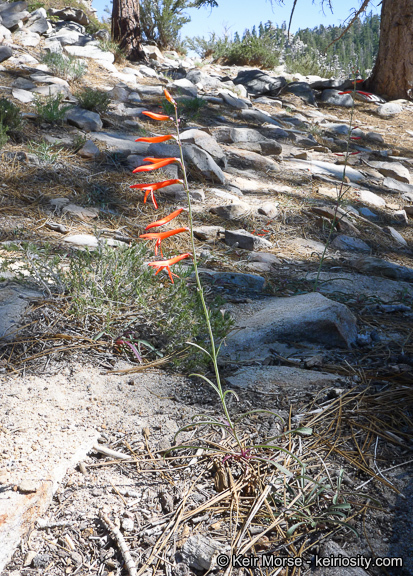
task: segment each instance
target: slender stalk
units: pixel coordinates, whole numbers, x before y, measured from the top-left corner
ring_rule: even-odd
[[[314,284],[314,291],[317,291],[321,272],[327,250],[330,244],[332,234],[334,230],[337,219],[338,209],[347,191],[343,191],[346,174],[346,170],[348,165],[349,151],[355,106],[356,81],[354,81],[353,98],[353,104],[351,111],[349,126],[349,129],[346,147],[345,157],[343,173],[339,191],[337,196],[337,200],[334,213],[327,240],[323,252],[321,256],[316,278]]]
[[[186,169],[183,154],[183,149],[180,137],[179,122],[178,113],[176,104],[174,104],[175,116],[175,124],[177,135],[177,141],[180,151],[181,164],[185,189],[187,196],[189,225],[194,268],[198,294],[202,304],[203,309],[211,345],[211,355],[213,363],[216,381],[219,392],[221,403],[229,426],[236,440],[241,448],[241,444],[236,433],[235,427],[231,420],[226,404],[222,389],[217,357],[217,352],[210,318],[210,314],[205,299],[203,289],[199,274],[194,235],[193,230],[193,225],[192,208]]]

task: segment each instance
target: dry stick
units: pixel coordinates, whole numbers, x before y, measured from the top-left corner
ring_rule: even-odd
[[[364,1],[361,7],[356,11],[354,13],[353,17],[348,25],[343,32],[328,45],[325,50],[324,53],[326,53],[329,47],[335,43],[342,38],[351,27],[361,13],[365,11],[371,0],[364,0]]]
[[[137,576],[137,571],[135,562],[132,558],[125,540],[119,529],[118,529],[103,511],[104,510],[100,510],[99,516],[106,526],[110,531],[115,539],[122,554],[125,562],[126,567],[130,575],[131,576]]]

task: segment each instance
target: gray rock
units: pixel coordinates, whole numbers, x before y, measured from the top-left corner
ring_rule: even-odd
[[[29,18],[30,14],[26,9],[27,7],[27,2],[23,1],[18,2],[14,2],[9,4],[8,3],[0,5],[0,13],[2,20],[1,25],[10,30],[17,26],[20,22],[25,21]]]
[[[29,77],[35,82],[50,84],[57,84],[68,87],[69,89],[69,85],[67,81],[58,77],[51,76],[43,73],[37,73],[29,75],[31,76]]]
[[[223,551],[222,543],[201,535],[194,535],[189,537],[182,547],[181,554],[183,563],[196,570],[204,571],[209,570],[215,565],[215,558],[219,553]]]
[[[95,45],[91,43],[89,43],[84,46],[66,46],[65,48],[66,52],[74,56],[82,58],[90,58],[95,60],[99,63],[103,64],[107,63],[112,65],[114,61],[114,57],[113,52],[103,51]]]
[[[265,286],[265,279],[259,275],[227,272],[219,272],[205,269],[201,269],[200,274],[204,282],[212,283],[213,285],[228,288],[234,290],[238,290],[254,292],[262,292]]]
[[[42,298],[42,294],[39,292],[20,285],[7,283],[0,283],[0,339],[8,341],[12,340],[16,337],[20,324],[22,318],[27,308],[30,304],[30,300]]]
[[[295,389],[304,392],[309,392],[309,386],[336,386],[344,380],[341,377],[336,375],[286,366],[269,366],[261,367],[249,366],[239,370],[234,374],[226,378],[230,386],[235,386],[241,388],[247,388],[256,392],[271,393],[277,392],[282,394],[287,390]]]
[[[225,230],[225,243],[231,246],[237,245],[239,248],[252,251],[262,249],[260,248],[267,249],[272,247],[271,242],[261,237],[253,235],[245,230],[242,229],[238,230]]]
[[[93,132],[101,130],[103,125],[99,114],[91,111],[82,109],[82,108],[75,107],[67,112],[66,117],[67,122],[87,132]]]
[[[22,77],[18,77],[17,79],[12,82],[12,87],[14,88],[26,90],[30,90],[36,87],[36,84],[30,80],[26,78]]]
[[[23,103],[28,103],[32,102],[35,98],[34,94],[31,92],[26,90],[18,89],[13,89],[12,92],[12,97],[16,99]]]
[[[354,269],[366,275],[370,275],[388,278],[395,280],[399,280],[407,282],[413,282],[413,269],[389,262],[379,258],[363,256],[357,259],[350,260],[349,263]]]
[[[9,40],[11,39],[12,33],[6,27],[1,24],[1,14],[0,16],[0,42],[3,42],[4,39]]]
[[[384,140],[380,133],[372,132],[368,132],[365,136],[366,140],[370,140],[369,141],[381,144],[384,143]]]
[[[315,576],[368,576],[368,573],[362,567],[347,567],[338,565],[333,567],[318,567],[311,573]],[[320,559],[325,558],[342,558],[342,562],[344,565],[344,559],[350,559],[349,554],[338,544],[331,540],[322,544],[318,556]],[[365,558],[365,560],[371,560],[366,558]]]
[[[257,209],[257,213],[260,215],[264,216],[268,219],[273,219],[278,216],[279,211],[278,208],[278,203],[274,202],[269,202],[269,201],[261,204],[261,206]]]
[[[393,213],[392,216],[394,223],[402,225],[407,225],[408,223],[408,218],[406,210],[402,209],[404,210],[398,210]]]
[[[346,94],[340,95],[339,90],[328,89],[323,91],[321,96],[320,101],[326,104],[351,108],[354,104],[353,98],[350,94]]]
[[[51,53],[56,53],[61,54],[63,51],[62,44],[57,40],[46,40],[44,44],[44,48],[46,52]]]
[[[281,260],[274,254],[267,252],[260,252],[254,253],[253,251],[248,257],[249,262],[254,262],[268,264],[272,266],[280,265],[281,264]]]
[[[383,182],[384,186],[392,191],[399,193],[412,194],[413,196],[413,185],[408,185],[410,184],[403,183],[398,180],[394,179],[395,178],[386,177]]]
[[[69,203],[62,208],[62,213],[67,214],[81,218],[83,220],[87,220],[91,218],[96,218],[99,214],[99,210],[95,208],[88,208],[79,206],[75,204]]]
[[[244,202],[240,201],[236,201],[231,204],[222,206],[214,207],[210,209],[210,212],[226,220],[237,220],[241,219],[246,216],[251,212],[251,206]]]
[[[335,89],[341,91],[353,88],[353,83],[349,80],[345,80],[342,78],[331,78],[326,80],[316,80],[310,83],[310,87],[316,90]]]
[[[152,68],[149,68],[151,67],[145,65],[141,65],[139,68],[139,73],[140,73],[145,77],[159,78],[159,76],[157,72]]]
[[[251,107],[251,103],[247,102],[243,99],[236,97],[233,95],[228,93],[228,91],[220,91],[219,93],[219,97],[221,97],[227,105],[231,107],[239,110],[246,109],[250,107]]]
[[[276,96],[286,84],[285,78],[281,77],[273,77],[258,69],[253,70],[243,70],[239,71],[237,77],[233,80],[234,84],[242,84],[247,90],[249,94],[260,95],[267,94]]]
[[[343,178],[344,168],[345,167],[331,163],[315,160],[310,161],[300,160],[294,160],[290,162],[288,162],[298,169],[307,170],[309,167],[312,172],[322,174],[333,176],[338,179]],[[345,175],[353,182],[359,182],[365,179],[361,173],[353,168],[347,166],[345,170]]]
[[[407,246],[408,244],[407,242],[399,232],[392,227],[388,226],[383,228],[383,230],[391,236],[399,245],[403,246]]]
[[[394,116],[402,112],[403,108],[400,104],[395,103],[391,102],[389,102],[379,106],[376,111],[378,115],[385,118]]]
[[[127,101],[129,99],[130,91],[127,86],[120,84],[121,85],[117,85],[111,89],[108,93],[112,99],[122,103]],[[138,95],[139,101],[140,102],[141,101],[140,97]]]
[[[354,298],[354,300],[360,301],[360,298],[373,298],[375,301],[380,300],[384,302],[388,302],[399,301],[401,292],[408,297],[413,298],[413,285],[403,281],[381,278],[372,274],[364,274],[341,272],[320,272],[318,291],[324,295],[337,294],[344,294]],[[317,272],[307,274],[303,280],[312,282],[316,280]],[[351,260],[352,266],[355,261]]]
[[[258,153],[251,151],[232,147],[227,149],[227,158],[229,166],[232,166],[236,168],[247,169],[251,169],[265,172],[269,171],[278,172],[280,169],[279,165],[273,160],[265,157]]]
[[[144,98],[150,99],[156,97],[162,96],[163,94],[163,90],[164,90],[163,86],[137,85],[136,89],[141,97],[141,98],[146,99]]]
[[[31,92],[47,97],[52,96],[57,96],[58,94],[62,94],[66,97],[70,96],[70,91],[68,87],[60,84],[51,84],[47,86],[41,86],[34,88]]]
[[[8,46],[2,45],[4,46],[0,46],[0,62],[2,62],[8,59],[12,56],[13,53],[11,48]]]
[[[226,338],[226,344],[221,353],[222,357],[229,357],[232,362],[250,357],[265,358],[268,354],[269,349],[276,341],[283,342],[295,341],[313,342],[331,347],[349,347],[355,342],[357,335],[356,318],[345,305],[329,300],[317,292],[303,295],[286,298],[272,298],[262,302],[263,306],[259,311],[237,320],[236,326]]]
[[[48,10],[50,16],[57,16],[61,20],[66,21],[70,21],[75,22],[83,26],[88,26],[90,22],[88,17],[83,10],[77,9],[71,7],[67,7],[61,10],[50,8]]]
[[[226,181],[225,176],[221,169],[212,157],[204,150],[195,145],[186,145],[183,150],[184,155],[184,159],[188,164],[190,171],[200,174],[204,178],[213,182],[218,182],[224,185]]]
[[[187,194],[183,186],[179,184],[175,184],[177,185],[172,185],[161,190],[170,190],[176,188],[175,195],[174,193],[175,200],[180,201],[187,201]],[[189,192],[190,198],[192,202],[205,202],[205,192],[200,188],[196,189],[190,188]]]
[[[371,249],[368,244],[357,238],[354,238],[343,234],[339,234],[331,243],[331,247],[335,249],[346,251],[352,251],[371,252]]]
[[[227,163],[224,151],[222,149],[214,138],[204,131],[196,129],[189,129],[181,133],[181,138],[182,142],[196,145],[211,155],[214,160],[220,167],[225,169]]]
[[[76,30],[70,30],[65,28],[58,31],[54,34],[50,36],[47,41],[47,44],[58,42],[62,46],[68,47],[69,46],[82,45],[81,37],[83,35]]]
[[[189,80],[186,78],[176,80],[167,87],[170,88],[175,92],[175,91],[179,94],[190,97],[195,98],[197,97],[198,93],[197,87]]]
[[[89,135],[91,139],[103,142],[111,151],[121,153],[139,155],[144,155],[142,158],[148,155],[148,151],[150,144],[142,142],[135,142],[135,137],[129,134],[118,132],[113,133],[107,132],[94,132]]]
[[[199,240],[209,242],[215,242],[219,240],[219,237],[225,233],[225,228],[218,226],[199,226],[193,228],[194,236]]]
[[[63,241],[76,246],[82,246],[90,248],[96,248],[101,245],[116,246],[123,247],[126,245],[122,242],[109,238],[101,238],[99,239],[92,235],[88,234],[75,234],[77,235],[66,236]]]
[[[313,105],[317,104],[313,90],[307,82],[292,82],[287,85],[283,91],[283,93],[290,93],[294,94],[302,99],[309,104]]]
[[[77,153],[80,157],[87,159],[93,159],[97,157],[100,153],[100,152],[99,148],[95,145],[93,141],[89,140],[87,141],[86,141],[84,145]]]
[[[385,200],[376,194],[367,190],[362,189],[358,191],[357,190],[356,194],[360,200],[362,202],[370,206],[379,207],[385,207],[386,205]]]
[[[269,114],[257,109],[240,110],[238,113],[239,118],[245,121],[257,124],[261,126],[266,123],[272,124],[281,127],[280,123],[274,119]]]
[[[24,30],[14,33],[14,41],[19,43],[21,45],[27,47],[33,47],[37,46],[40,42],[40,35],[37,33],[31,32],[26,29],[22,29]]]
[[[375,162],[373,161],[368,164],[372,166],[377,170],[383,175],[401,182],[409,184],[410,182],[410,177],[409,170],[402,165],[401,163],[397,162]]]
[[[264,138],[258,130],[249,128],[228,128],[228,142],[236,143],[241,142],[261,142]]]
[[[322,125],[322,127],[326,129],[328,131],[334,134],[341,135],[346,135],[350,132],[350,128],[347,124],[327,123]]]
[[[27,21],[25,25],[25,29],[30,32],[39,34],[43,34],[49,31],[51,28],[46,16],[45,10],[41,8],[40,10],[35,10]]]
[[[378,215],[374,212],[368,208],[364,207],[359,207],[358,210],[359,214],[368,219],[368,220],[375,221],[379,219]]]

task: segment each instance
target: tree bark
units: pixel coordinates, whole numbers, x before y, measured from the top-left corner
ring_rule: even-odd
[[[382,0],[379,50],[378,55],[371,76],[364,85],[368,90],[384,97],[388,100],[401,99],[413,99],[413,0]]]
[[[113,0],[112,19],[111,27],[112,37],[114,41],[119,43],[119,47],[123,50],[127,59],[133,61],[146,60],[146,56],[142,49],[141,42],[141,32],[139,8],[139,0]]]

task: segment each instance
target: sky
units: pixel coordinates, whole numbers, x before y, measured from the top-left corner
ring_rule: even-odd
[[[220,36],[227,30],[232,34],[238,32],[241,36],[246,28],[251,29],[255,24],[258,28],[260,21],[264,23],[270,20],[275,24],[281,25],[284,20],[288,24],[293,0],[285,0],[284,4],[280,6],[274,2],[272,6],[269,0],[217,0],[220,7],[211,9],[210,8],[190,9],[185,12],[191,17],[191,22],[185,25],[181,31],[181,37],[206,36],[213,32]],[[351,8],[360,6],[361,0],[333,0],[334,11],[333,15],[326,4],[323,12],[318,0],[313,4],[312,0],[298,0],[290,31],[295,32],[301,28],[312,28],[320,24],[325,26],[342,24],[351,14]],[[109,0],[93,0],[93,6],[98,12],[98,17],[107,16],[104,11],[105,6],[110,5]],[[379,0],[373,0],[369,8],[375,13],[380,13]]]

